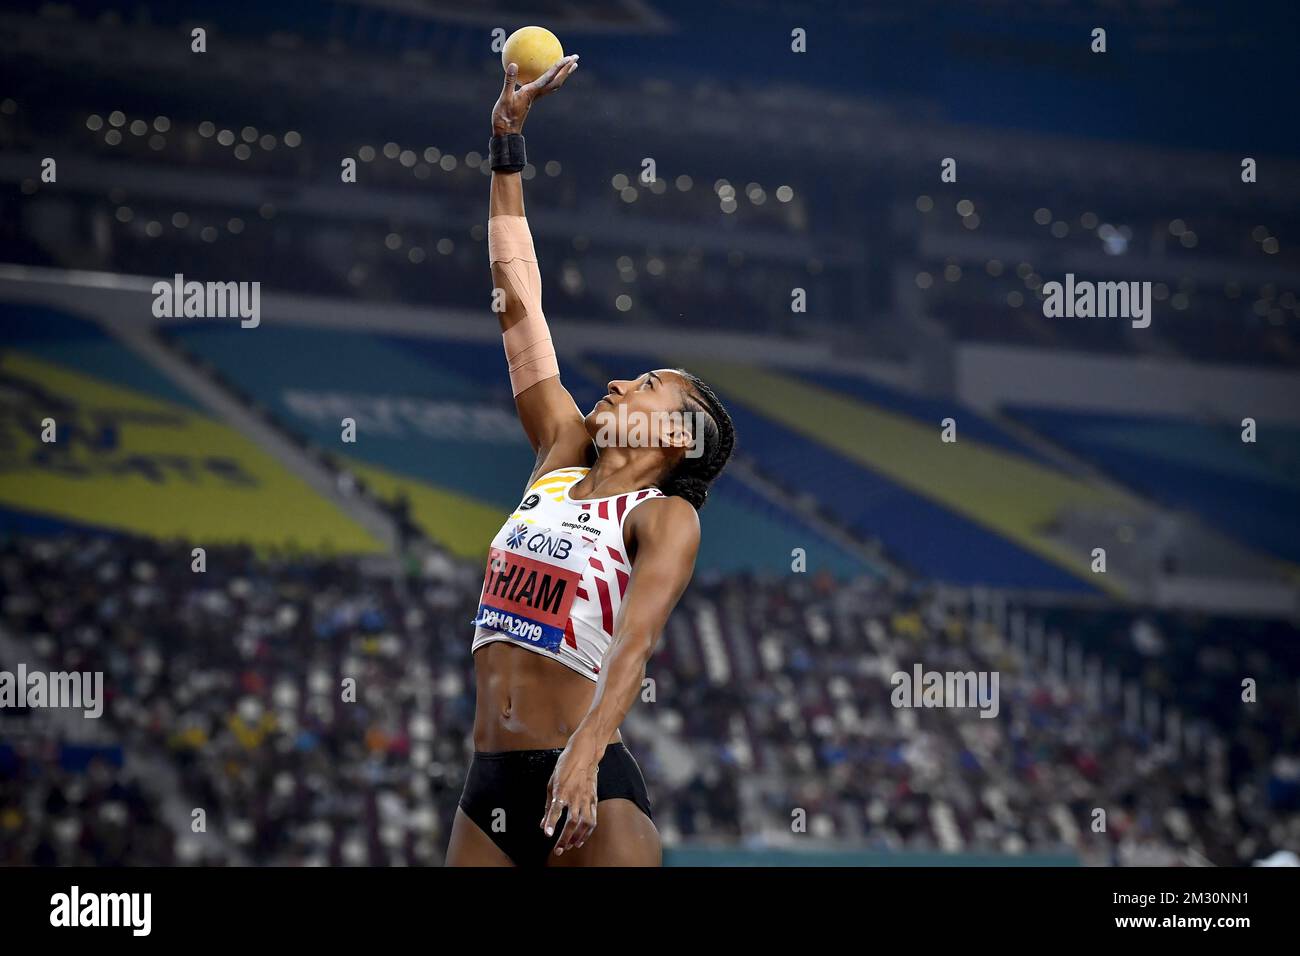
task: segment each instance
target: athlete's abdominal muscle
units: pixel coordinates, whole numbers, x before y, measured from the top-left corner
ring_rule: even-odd
[[[483,646],[474,654],[477,694],[474,739],[475,750],[490,752],[525,749],[563,748],[589,709],[597,685],[558,661],[549,659],[543,654],[503,641],[494,641]],[[621,738],[616,732],[611,742]]]

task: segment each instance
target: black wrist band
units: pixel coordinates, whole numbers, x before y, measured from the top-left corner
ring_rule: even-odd
[[[527,163],[524,137],[516,132],[502,135],[495,135],[491,137],[489,145],[490,168],[494,171],[515,172],[522,170]]]

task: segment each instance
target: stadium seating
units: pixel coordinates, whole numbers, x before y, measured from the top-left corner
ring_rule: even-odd
[[[776,850],[850,845],[888,857],[930,853],[960,864],[964,854],[1044,855],[1055,861],[1243,863],[1300,837],[1300,783],[1284,758],[1300,737],[1294,710],[1286,705],[1300,671],[1287,626],[1277,621],[1246,630],[1190,616],[1024,610],[1032,623],[1068,634],[1108,669],[1129,673],[1157,701],[1172,687],[1228,688],[1202,719],[1210,722],[1198,749],[1176,745],[1079,681],[1065,681],[1043,660],[1015,649],[971,600],[927,588],[732,574],[692,585],[648,667],[657,691],[624,730],[648,780],[667,849],[718,843]],[[0,859],[70,862],[188,863],[219,860],[274,864],[426,864],[440,861],[472,743],[470,621],[481,571],[476,564],[443,558],[403,577],[373,577],[353,558],[266,559],[237,548],[213,548],[207,575],[189,573],[187,546],[132,538],[24,538],[0,543],[0,629],[16,634],[53,669],[103,670],[111,695],[102,729],[129,753],[177,766],[184,805],[205,807],[211,840],[165,830],[156,801],[104,758],[89,764],[69,752],[56,775],[42,769],[29,733],[0,732],[0,819],[20,813],[23,827],[0,829]],[[891,675],[915,665],[1001,673],[1000,720],[982,720],[974,709],[901,709],[891,704]],[[1242,668],[1260,676],[1262,711],[1226,705]],[[113,843],[107,802],[126,800],[138,822],[128,844]],[[345,676],[357,679],[357,703],[339,703],[338,687]],[[1209,758],[1213,735],[1235,742],[1226,761]],[[1087,826],[1097,805],[1109,808],[1106,833]],[[807,835],[791,839],[794,809],[807,813]],[[81,622],[75,632],[58,624],[66,616]]]
[[[1148,497],[1174,509],[1190,512],[1226,535],[1294,564],[1300,564],[1300,537],[1293,522],[1278,519],[1295,514],[1300,506],[1300,432],[1293,427],[1267,422],[1258,425],[1268,439],[1252,445],[1241,440],[1241,423],[1223,423],[1011,406],[1008,413]]]
[[[384,497],[403,491],[410,500],[414,519],[431,538],[460,556],[481,556],[505,513],[517,503],[535,460],[517,423],[498,344],[412,336],[379,335],[296,326],[258,328],[255,349],[243,330],[218,323],[185,323],[167,326],[164,333],[302,440],[337,456]],[[793,548],[804,548],[810,572],[825,570],[842,577],[871,572],[871,565],[810,527],[791,507],[764,498],[736,479],[726,476],[702,516],[705,535],[698,566],[705,570],[789,570]],[[564,383],[588,405],[606,389],[585,377],[580,366],[565,364]],[[354,445],[341,442],[343,417],[356,418],[359,438]]]

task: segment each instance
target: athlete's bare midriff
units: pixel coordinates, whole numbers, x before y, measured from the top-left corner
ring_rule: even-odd
[[[596,684],[561,663],[505,641],[496,641],[483,646],[474,654],[477,698],[473,737],[475,750],[485,752],[558,748],[564,748],[589,709],[596,690]],[[621,734],[616,730],[609,743],[621,741]]]

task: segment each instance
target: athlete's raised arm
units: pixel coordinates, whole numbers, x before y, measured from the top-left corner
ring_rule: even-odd
[[[539,472],[549,458],[551,468],[582,462],[590,440],[575,402],[561,383],[553,345],[542,309],[540,274],[523,203],[520,172],[496,169],[492,172],[488,229],[489,255],[494,286],[493,306],[498,312],[516,405],[522,426],[537,456]],[[565,56],[532,83],[516,86],[517,64],[507,66],[503,88],[492,112],[493,139],[520,133],[533,101],[560,88],[577,67],[578,55]]]

